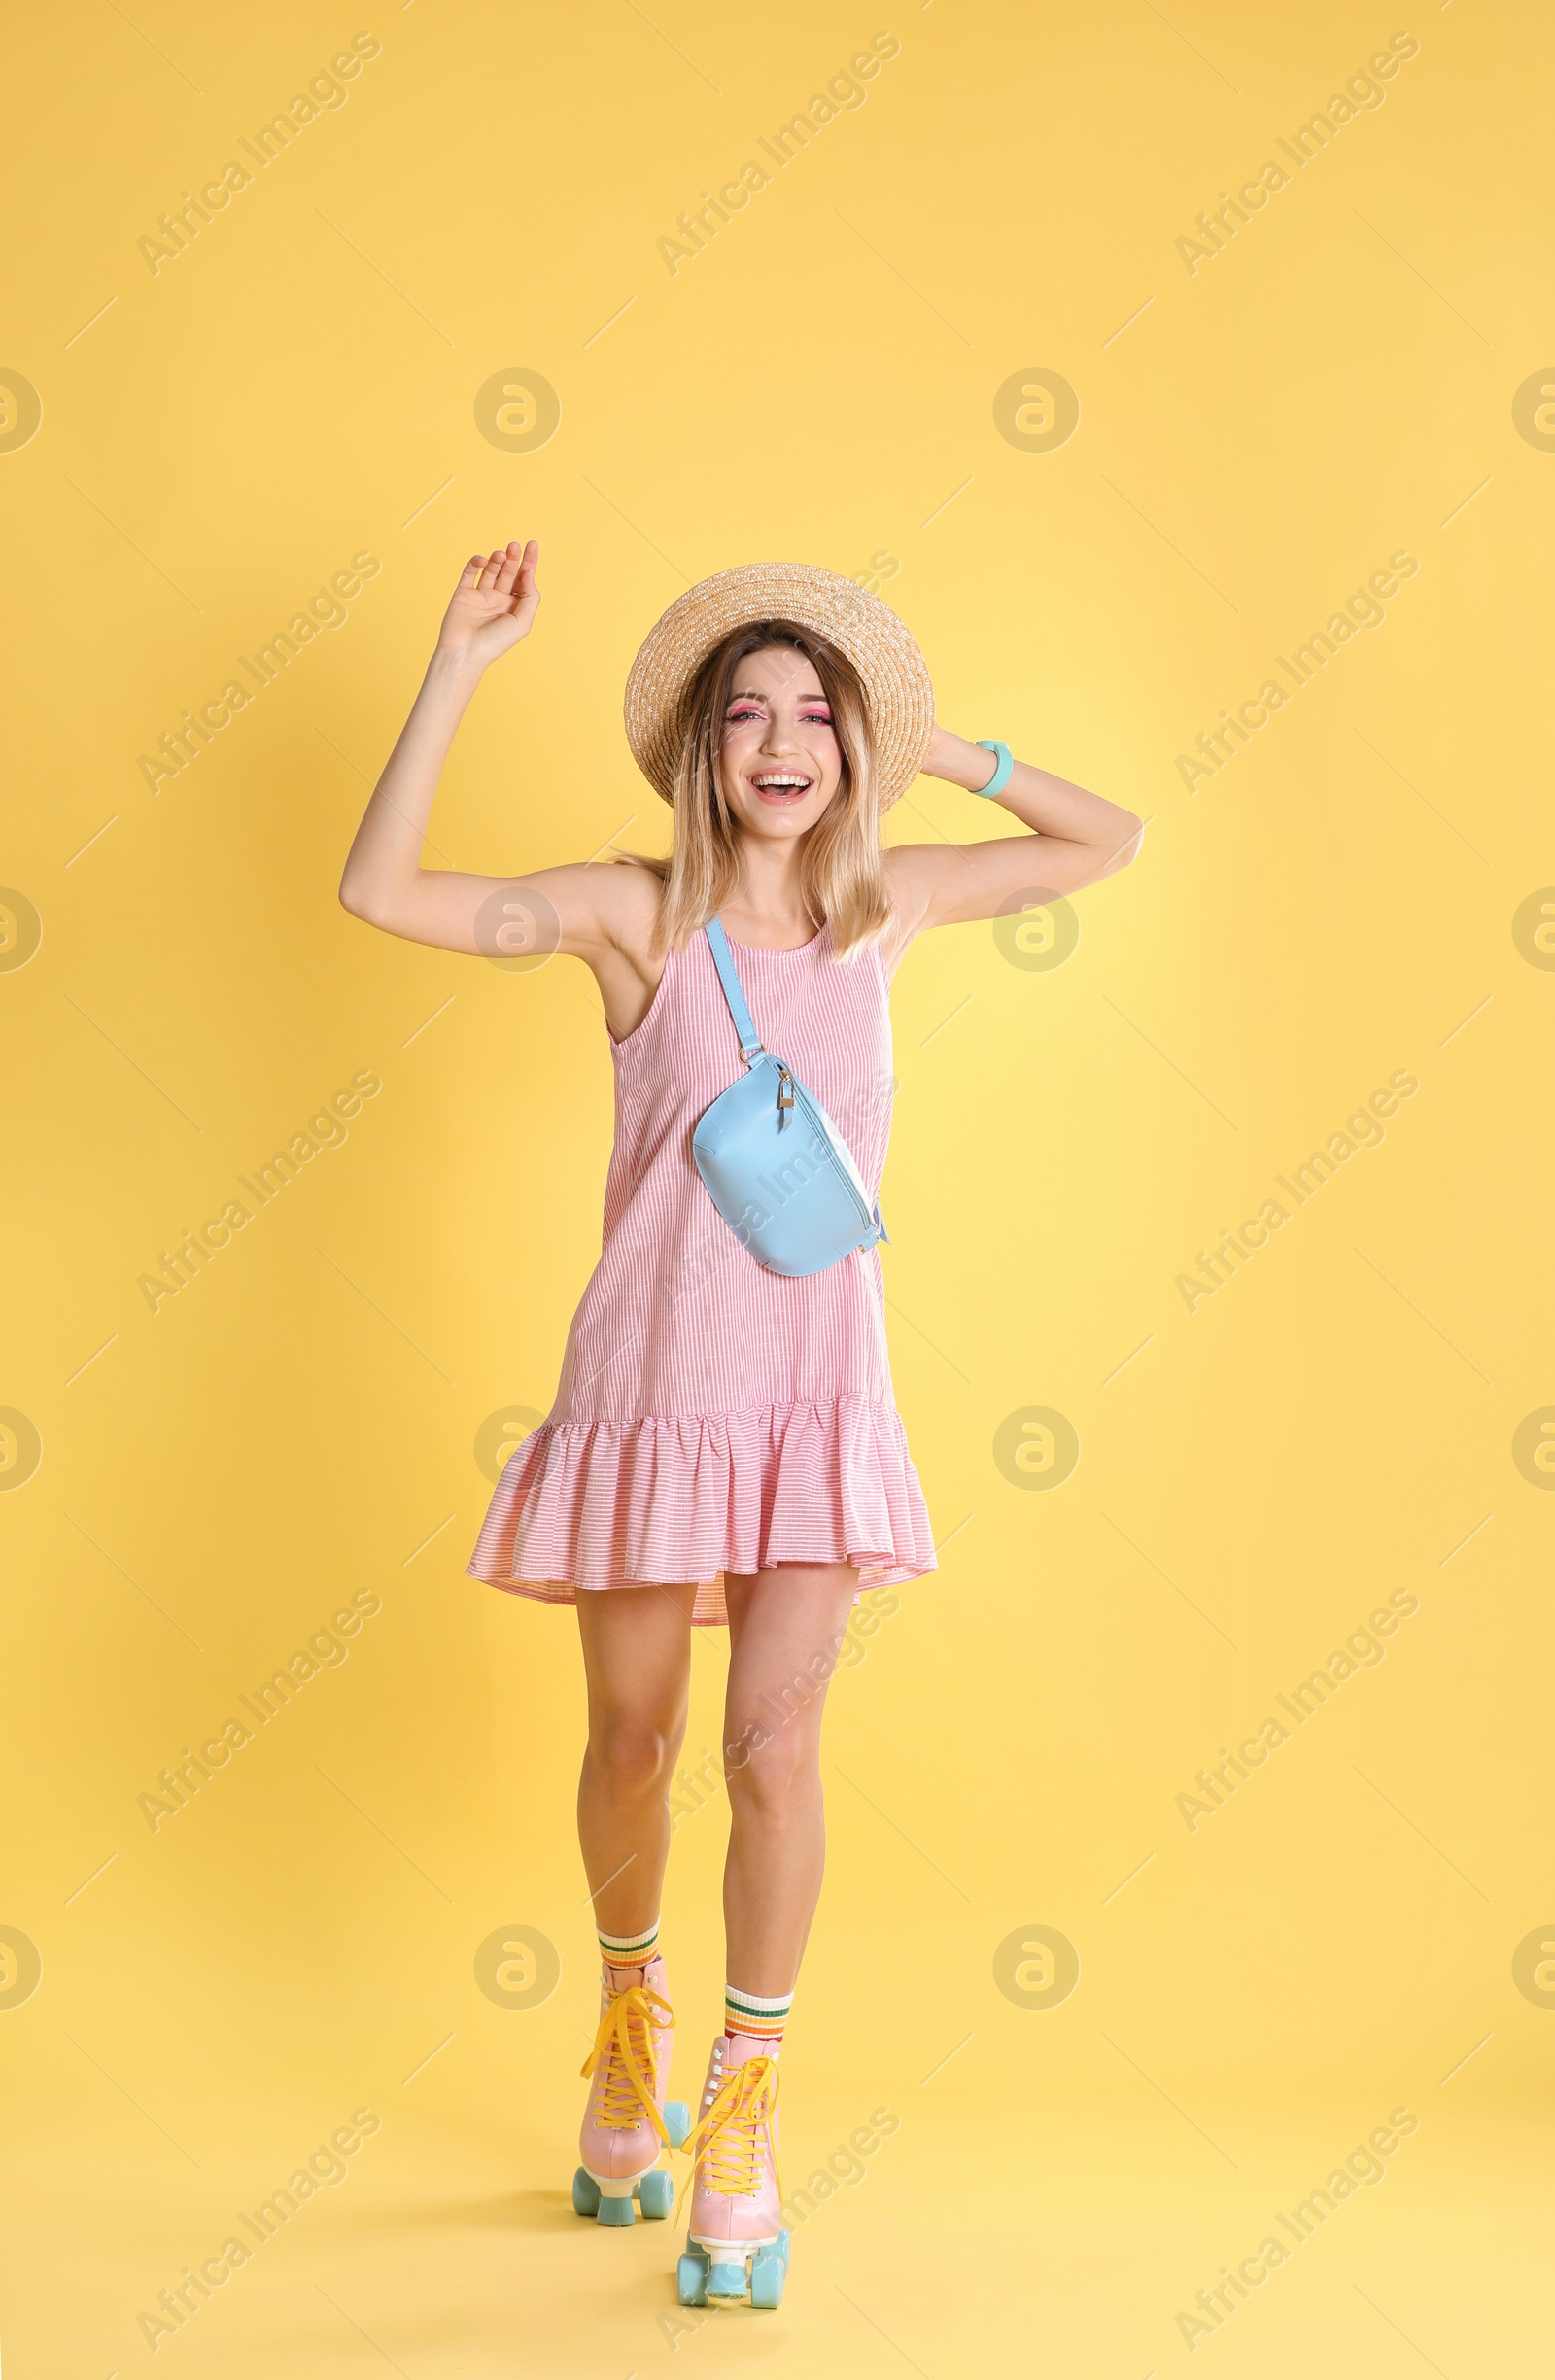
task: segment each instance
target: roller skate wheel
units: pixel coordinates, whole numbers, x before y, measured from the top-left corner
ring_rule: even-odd
[[[646,2220],[663,2220],[672,2213],[674,2193],[674,2176],[665,2168],[655,2168],[642,2175],[638,2193],[641,2213]]]
[[[680,2256],[677,2266],[677,2300],[682,2305],[699,2307],[706,2304],[708,2259],[699,2252],[689,2251]]]
[[[786,2275],[786,2260],[779,2248],[758,2250],[750,2265],[749,2301],[753,2308],[770,2310],[778,2306],[781,2300]]]
[[[601,2201],[600,2187],[583,2167],[579,2167],[574,2174],[572,2185],[572,2203],[575,2214],[591,2218],[598,2214]]]
[[[663,2113],[666,2128],[671,2145],[675,2148],[682,2146],[692,2128],[689,2108],[683,2101],[666,2102]]]
[[[788,2266],[790,2255],[790,2233],[786,2226],[780,2228],[776,2253],[780,2257],[785,2272]]]

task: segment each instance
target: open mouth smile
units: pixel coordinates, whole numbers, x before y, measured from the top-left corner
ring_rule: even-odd
[[[790,772],[768,772],[755,776],[750,780],[754,789],[763,800],[773,804],[790,803],[800,800],[811,790],[813,781],[809,776]]]

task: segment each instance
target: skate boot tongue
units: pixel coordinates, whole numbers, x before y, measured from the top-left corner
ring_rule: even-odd
[[[593,2050],[580,2071],[587,2078],[602,2068],[600,2111],[594,2121],[605,2129],[631,2129],[645,2113],[660,2140],[670,2147],[669,2135],[657,2102],[655,2058],[650,2028],[672,2028],[674,2016],[668,2002],[649,1986],[634,1985],[612,1994],[604,2012]]]
[[[632,1988],[657,1988],[663,1983],[665,1964],[661,1954],[655,1950],[645,1959],[622,1961],[607,1954],[601,1963],[607,1996],[611,1996]]]

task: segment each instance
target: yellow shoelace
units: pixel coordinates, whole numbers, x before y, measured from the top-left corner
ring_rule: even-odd
[[[645,2113],[666,2148],[670,2144],[656,2095],[656,2066],[650,2029],[674,2027],[673,2011],[660,1994],[646,1986],[634,1986],[611,1997],[603,2015],[593,2051],[580,2071],[587,2079],[604,2063],[605,2069],[598,2121],[604,2128],[628,2129]]]
[[[778,2062],[769,2056],[754,2056],[731,2070],[707,2112],[682,2146],[694,2159],[704,2151],[703,2184],[712,2194],[742,2195],[759,2187],[761,2180],[761,2133],[770,2123],[778,2101],[779,2083]],[[783,2194],[775,2148],[772,2166],[779,2202]]]

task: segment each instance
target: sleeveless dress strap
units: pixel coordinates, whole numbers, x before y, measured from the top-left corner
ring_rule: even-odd
[[[763,1047],[744,998],[728,940],[720,921],[715,917],[708,920],[704,930],[741,1045],[741,1055],[748,1067],[756,1055],[763,1054]]]

